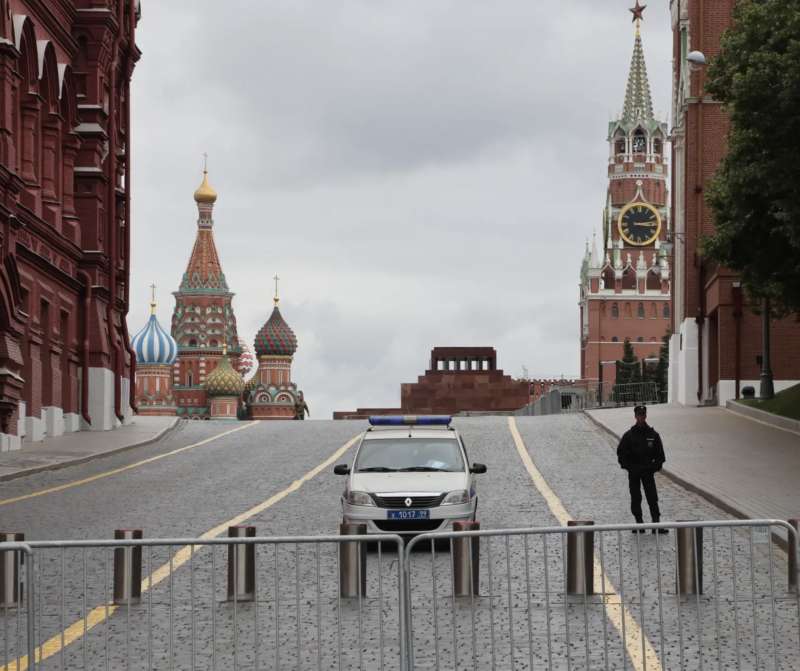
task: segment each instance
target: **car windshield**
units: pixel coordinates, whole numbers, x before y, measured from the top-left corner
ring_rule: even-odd
[[[441,472],[460,472],[464,470],[464,462],[458,441],[451,438],[444,439],[426,438],[383,438],[379,439],[365,440],[360,448],[355,466],[356,472],[396,472],[400,471]]]

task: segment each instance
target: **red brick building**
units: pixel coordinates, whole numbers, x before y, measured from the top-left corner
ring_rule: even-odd
[[[139,5],[133,0],[0,0],[0,301],[0,450],[18,447],[20,438],[35,440],[79,429],[108,430],[125,421],[132,414],[132,370],[135,365],[127,330],[130,258],[130,79],[140,53],[134,41]]]
[[[497,367],[497,353],[493,347],[434,347],[431,353],[429,368],[415,383],[401,383],[401,408],[362,408],[352,411],[335,411],[333,419],[359,419],[374,415],[397,414],[457,414],[461,412],[506,412],[520,409],[530,402],[530,383],[524,380],[514,380]]]
[[[713,214],[705,201],[705,188],[725,152],[728,120],[720,104],[705,93],[705,68],[691,65],[686,58],[691,51],[701,51],[709,62],[719,51],[721,36],[731,23],[734,0],[671,0],[674,64],[672,151],[673,155],[672,209],[674,216],[674,310],[673,335],[670,342],[669,399],[687,405],[724,402],[737,396],[741,385],[753,385],[758,391],[762,348],[761,319],[752,310],[739,285],[736,274],[703,258],[700,249],[701,238],[714,232]],[[793,318],[772,321],[771,352],[776,391],[800,381],[800,323]]]
[[[637,359],[657,359],[662,339],[671,324],[671,283],[669,262],[664,244],[670,237],[670,220],[667,183],[668,173],[665,145],[668,125],[654,116],[638,19],[622,117],[610,122],[607,139],[609,144],[608,185],[601,240],[593,239],[591,249],[587,243],[581,270],[580,299],[581,345],[581,379],[590,386],[603,381],[604,394],[611,389],[616,377],[616,361],[622,359],[624,340],[630,339]]]

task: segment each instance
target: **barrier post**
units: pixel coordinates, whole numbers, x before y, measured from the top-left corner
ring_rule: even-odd
[[[141,599],[142,564],[142,546],[124,546],[115,548],[114,553],[114,567],[113,602],[117,605],[132,605],[140,603]],[[114,540],[140,540],[144,537],[141,529],[119,529],[114,532]]]
[[[567,533],[567,595],[592,595],[594,583],[594,532],[589,531]],[[581,526],[592,526],[595,522],[588,520],[571,520],[567,522],[568,527]]]
[[[690,595],[703,594],[703,563],[702,559],[703,533],[702,527],[676,528],[678,554],[676,568],[676,590],[679,595]]]
[[[255,597],[255,584],[256,580],[255,563],[255,545],[231,543],[228,547],[228,572],[227,601],[252,601]],[[256,526],[237,525],[228,527],[228,538],[256,537]]]
[[[452,539],[452,564],[454,597],[467,597],[479,595],[480,573],[480,537],[460,537]],[[479,521],[465,520],[453,522],[452,527],[454,532],[469,531],[476,531],[480,529]]]
[[[787,550],[788,560],[787,564],[788,572],[788,590],[791,592],[797,592],[798,586],[798,565],[797,558],[798,548],[797,537],[791,533],[787,533]],[[800,530],[800,519],[796,518],[792,518],[787,521],[796,531]]]
[[[340,593],[342,598],[362,598],[366,596],[367,580],[367,564],[366,539],[352,542],[340,542],[339,547],[340,581]],[[340,523],[340,535],[367,535],[367,525],[354,523]]]
[[[24,560],[24,554],[19,550],[0,551],[0,606],[7,608],[19,606],[23,598],[23,588],[20,575],[20,567]],[[0,542],[24,542],[24,534],[17,532],[0,532]]]

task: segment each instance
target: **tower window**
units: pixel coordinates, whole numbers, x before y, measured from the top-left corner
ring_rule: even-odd
[[[655,138],[653,142],[653,150],[654,154],[661,155],[663,150],[663,144],[661,139],[659,138]]]
[[[615,319],[619,318],[619,308],[617,303],[613,303],[612,305],[611,314],[613,319]]]
[[[637,312],[637,316],[640,320],[645,318],[645,311],[644,304],[640,302],[641,303],[638,303]]]
[[[619,340],[617,336],[613,336],[611,340],[613,342],[618,342]]]
[[[625,153],[626,145],[624,137],[620,137],[615,140],[615,154],[619,155]]]
[[[633,153],[646,153],[646,137],[641,129],[637,129],[634,134],[632,144]]]
[[[663,318],[666,319],[670,318],[670,308],[669,303],[665,303],[663,309]]]

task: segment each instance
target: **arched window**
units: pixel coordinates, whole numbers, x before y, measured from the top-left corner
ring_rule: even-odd
[[[646,137],[642,129],[637,129],[634,133],[632,141],[632,152],[635,154],[641,154],[646,153],[647,142]]]
[[[636,306],[636,316],[640,319],[644,319],[644,303],[638,303],[640,304]]]
[[[653,141],[653,151],[655,155],[661,155],[663,150],[663,141],[659,138],[655,138]]]
[[[603,286],[606,289],[614,289],[615,277],[614,270],[610,267],[606,267],[602,274]]]
[[[663,318],[666,319],[670,318],[670,307],[669,303],[665,303],[663,309]]]
[[[637,342],[644,342],[644,338],[642,336],[638,336],[640,337],[637,337]]]
[[[624,136],[618,136],[615,140],[615,146],[614,144],[615,154],[618,155],[625,154],[626,146],[626,142]]]
[[[618,342],[619,340],[617,336],[613,336],[611,340],[613,342]]]
[[[187,375],[187,385],[189,386],[193,386],[193,376],[192,371],[189,371]]]
[[[649,291],[659,291],[661,288],[661,280],[659,275],[654,271],[652,270],[648,272],[646,282],[646,289]]]
[[[611,314],[613,319],[615,319],[619,318],[619,307],[617,303],[616,302],[612,304]]]
[[[658,315],[657,314],[657,305],[654,301],[651,304],[651,318],[656,319]]]
[[[190,339],[189,344],[190,347],[196,347],[197,345],[197,341],[195,338],[191,338],[193,339]]]
[[[631,290],[637,288],[637,280],[636,271],[632,267],[628,267],[623,273],[622,282],[622,290]]]
[[[624,308],[624,318],[629,319],[633,318],[632,317],[632,313],[631,304],[630,302],[626,302]]]

